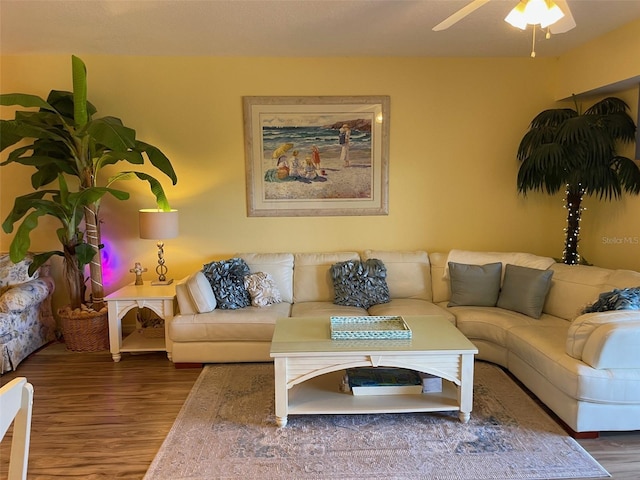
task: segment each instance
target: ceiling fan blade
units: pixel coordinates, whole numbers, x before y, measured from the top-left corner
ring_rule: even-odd
[[[438,31],[445,30],[476,10],[481,7],[485,4],[491,0],[473,0],[468,4],[464,7],[453,14],[437,25],[431,30]]]
[[[555,0],[555,2],[562,11],[563,11],[564,15],[561,19],[549,27],[552,34],[557,34],[564,33],[576,27],[576,24],[570,9],[566,0]]]

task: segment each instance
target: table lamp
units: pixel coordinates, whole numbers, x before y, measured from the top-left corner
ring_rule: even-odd
[[[139,236],[143,239],[152,239],[157,241],[158,255],[158,263],[156,270],[158,277],[158,281],[152,281],[151,285],[168,285],[172,283],[173,279],[167,280],[166,276],[168,269],[165,263],[164,254],[164,240],[177,237],[178,235],[178,210],[173,210],[165,211],[158,209],[141,209],[139,212]]]

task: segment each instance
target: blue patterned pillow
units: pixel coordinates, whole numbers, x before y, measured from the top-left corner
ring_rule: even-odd
[[[332,277],[335,294],[334,305],[355,306],[367,309],[373,305],[390,302],[389,290],[386,281],[386,268],[380,259],[369,259],[365,261],[351,261],[339,262],[331,266],[330,272]]]
[[[609,292],[600,293],[598,300],[585,308],[582,312],[583,313],[601,312],[615,310],[640,310],[640,287],[633,288],[615,289]]]
[[[251,304],[250,294],[245,287],[244,282],[244,277],[250,274],[250,269],[244,260],[240,258],[232,258],[232,259],[208,263],[203,266],[203,273],[209,282],[213,290],[217,302],[217,306],[222,309],[238,309],[246,307]]]

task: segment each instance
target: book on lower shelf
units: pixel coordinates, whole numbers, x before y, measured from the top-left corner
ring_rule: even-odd
[[[411,370],[398,368],[366,367],[347,369],[345,379],[353,395],[383,395],[406,394],[421,394],[423,389],[423,384],[421,376],[416,372]]]
[[[427,373],[419,372],[422,382],[422,393],[437,393],[442,392],[443,387],[442,384],[442,378]]]

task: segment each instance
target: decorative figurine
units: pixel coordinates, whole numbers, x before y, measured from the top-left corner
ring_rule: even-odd
[[[130,273],[135,273],[136,277],[135,281],[135,285],[143,285],[142,274],[143,273],[147,271],[147,268],[143,268],[139,262],[135,262],[134,268],[130,269]]]

